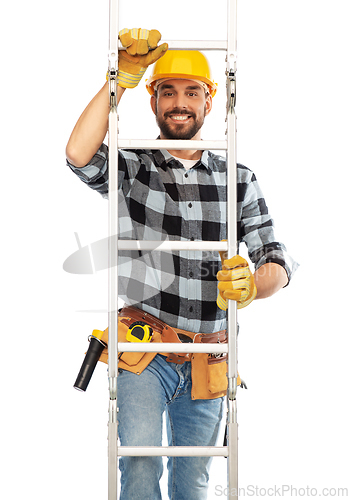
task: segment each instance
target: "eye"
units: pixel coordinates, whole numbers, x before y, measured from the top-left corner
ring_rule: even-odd
[[[187,95],[190,97],[197,97],[198,93],[193,91],[189,91]]]

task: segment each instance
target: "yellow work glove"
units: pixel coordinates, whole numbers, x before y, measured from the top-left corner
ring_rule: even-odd
[[[165,54],[168,48],[167,42],[157,47],[157,45],[161,38],[160,32],[156,30],[134,29],[130,30],[124,29],[119,32],[119,38],[122,45],[127,49],[119,51],[119,64],[118,77],[117,81],[118,85],[124,88],[132,88],[136,87],[143,76],[148,66],[156,61]]]
[[[223,261],[222,270],[217,273],[218,285],[219,293],[216,301],[219,308],[223,310],[226,310],[228,306],[228,299],[237,301],[237,309],[244,308],[252,302],[256,296],[257,292],[253,275],[250,270],[247,261],[242,257],[237,255],[232,258]]]

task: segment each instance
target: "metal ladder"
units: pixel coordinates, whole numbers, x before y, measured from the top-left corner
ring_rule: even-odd
[[[122,343],[117,341],[118,313],[118,272],[114,257],[119,250],[155,250],[159,251],[194,250],[228,251],[228,259],[237,253],[236,189],[236,117],[235,112],[236,78],[236,62],[237,0],[227,0],[227,41],[168,41],[169,49],[204,50],[226,50],[227,102],[227,140],[221,141],[167,140],[118,140],[116,94],[118,60],[119,0],[110,0],[109,9],[109,80],[110,102],[109,125],[109,269],[108,321],[109,331],[108,353],[109,401],[108,440],[108,500],[117,500],[117,486],[118,456],[226,456],[228,461],[228,498],[238,498],[238,432],[236,398],[237,382],[237,317],[236,302],[230,301],[228,309],[228,344],[212,344],[142,343],[142,352],[219,353],[228,353],[227,428],[227,446],[201,447],[132,447],[118,446],[117,437],[117,352],[139,351],[139,346],[135,343]],[[168,149],[227,150],[227,242],[209,241],[194,242],[190,241],[154,241],[118,240],[118,202],[118,148],[133,149]]]

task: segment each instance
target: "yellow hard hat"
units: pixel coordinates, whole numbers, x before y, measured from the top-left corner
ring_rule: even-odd
[[[207,84],[210,93],[212,97],[216,94],[217,89],[217,85],[212,79],[208,62],[205,56],[200,51],[184,50],[169,50],[155,63],[152,76],[146,81],[146,87],[149,93],[152,95],[154,94],[154,87],[156,82],[161,79],[174,78],[197,80]]]

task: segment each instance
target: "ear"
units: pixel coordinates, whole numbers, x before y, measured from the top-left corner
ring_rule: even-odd
[[[209,94],[206,98],[206,112],[205,116],[206,116],[211,112],[212,108],[212,96]]]
[[[156,99],[155,95],[152,95],[151,98],[150,102],[153,113],[156,115]]]

